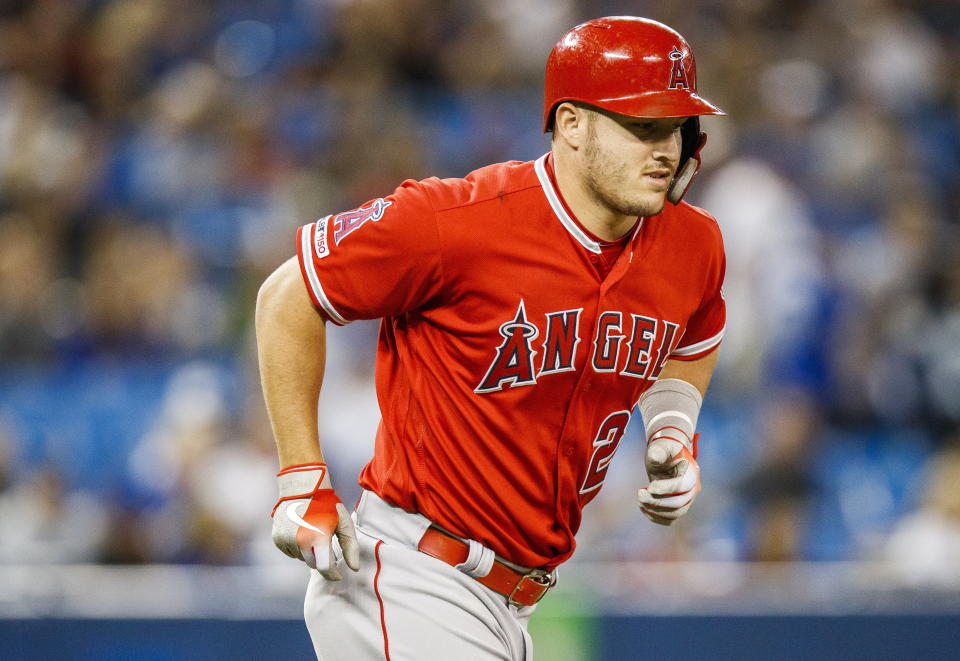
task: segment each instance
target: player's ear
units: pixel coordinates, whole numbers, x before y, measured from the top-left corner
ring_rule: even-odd
[[[556,106],[553,123],[554,139],[560,139],[573,149],[578,149],[586,143],[590,112],[588,108],[568,102],[564,102]]]

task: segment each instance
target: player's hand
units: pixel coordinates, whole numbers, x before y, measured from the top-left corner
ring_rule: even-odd
[[[333,545],[334,535],[338,539],[343,558],[349,568],[355,571],[359,571],[359,547],[355,530],[350,515],[333,490],[325,464],[310,464],[287,467],[278,473],[279,499],[273,510],[273,541],[278,548],[290,557],[304,561],[310,567],[318,570],[327,580],[340,580],[342,576],[337,566]]]
[[[653,434],[654,439],[648,444],[645,457],[645,464],[650,482],[649,486],[638,491],[638,503],[641,510],[652,522],[663,525],[670,525],[687,512],[700,489],[700,470],[695,458],[698,435],[694,436],[693,440],[689,445],[681,440],[667,437],[662,434]],[[685,440],[682,434],[674,435]]]

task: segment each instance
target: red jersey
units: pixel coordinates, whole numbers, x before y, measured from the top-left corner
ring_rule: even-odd
[[[520,566],[553,568],[572,554],[583,507],[597,494],[639,397],[655,382],[667,358],[698,359],[716,348],[724,334],[725,308],[721,292],[725,261],[719,227],[709,214],[686,203],[668,204],[658,216],[642,219],[606,277],[595,266],[603,250],[567,211],[548,173],[546,155],[534,162],[494,164],[460,179],[406,181],[389,196],[302,227],[298,232],[298,257],[313,304],[334,324],[382,317],[376,367],[376,387],[382,415],[373,458],[361,473],[360,484],[405,510],[419,512],[446,530],[482,543]]]

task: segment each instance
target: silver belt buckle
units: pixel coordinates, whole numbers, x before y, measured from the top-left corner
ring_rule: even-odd
[[[548,572],[542,569],[533,569],[526,573],[518,582],[508,597],[508,601],[517,606],[525,606],[514,600],[514,596],[521,588],[525,580],[529,579],[540,585],[546,586],[546,588],[534,602],[534,604],[538,603],[545,595],[549,589],[555,585],[557,580],[555,572]]]

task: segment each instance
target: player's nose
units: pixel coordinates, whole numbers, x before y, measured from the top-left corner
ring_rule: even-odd
[[[669,160],[672,166],[676,165],[680,158],[681,142],[679,135],[673,132],[664,132],[666,133],[658,138],[653,144],[653,156],[659,160]]]

